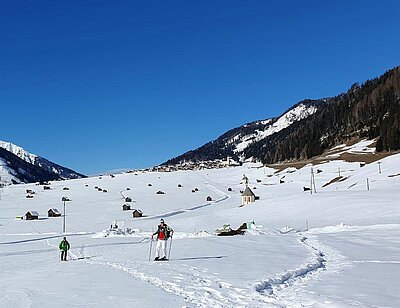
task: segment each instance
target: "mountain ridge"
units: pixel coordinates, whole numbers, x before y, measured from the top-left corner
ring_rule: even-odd
[[[268,164],[294,160],[308,159],[320,155],[325,151],[354,137],[366,138],[370,139],[377,138],[377,151],[388,151],[400,149],[400,67],[398,66],[380,76],[367,81],[362,84],[354,83],[347,92],[341,93],[334,97],[317,99],[306,99],[297,103],[277,117],[250,122],[229,130],[217,138],[195,149],[186,152],[165,162],[160,165],[174,165],[189,161],[196,162],[224,159],[228,157],[241,161],[252,160]],[[294,115],[293,119],[287,118],[288,115]],[[285,125],[278,125],[280,121]]]
[[[10,142],[0,141],[0,179],[3,183],[10,184],[37,182],[56,180],[81,178],[85,177],[84,175],[76,172],[68,168],[61,166],[35,154],[30,153],[21,147]]]

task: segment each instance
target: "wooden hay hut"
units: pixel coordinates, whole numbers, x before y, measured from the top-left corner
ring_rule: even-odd
[[[34,220],[39,218],[39,215],[37,211],[28,211],[25,215],[25,219],[28,220]]]
[[[125,197],[125,202],[132,202],[132,199],[129,197]]]
[[[44,186],[43,189],[45,190],[49,190],[52,188],[49,186]]]
[[[166,193],[162,191],[158,191],[155,193],[161,195],[159,194],[164,194]]]
[[[127,204],[124,204],[122,207],[123,211],[130,210],[131,210],[131,206]]]
[[[135,218],[142,217],[143,216],[143,212],[142,211],[138,209],[134,209],[132,213],[133,218]]]
[[[26,198],[33,198],[35,196],[31,195],[27,194],[29,195],[26,195]]]
[[[48,210],[48,217],[60,217],[61,215],[61,214],[57,209],[53,208],[52,208]]]
[[[207,196],[206,201],[212,201],[212,198],[209,196]]]
[[[69,190],[69,188],[68,187],[64,187],[63,190]]]

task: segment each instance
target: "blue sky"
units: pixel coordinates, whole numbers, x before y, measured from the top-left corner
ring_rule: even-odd
[[[347,90],[354,82],[362,82],[400,64],[400,17],[400,1],[265,1],[186,1],[0,1],[0,140],[10,141],[57,163],[87,174],[120,168],[140,168],[155,165],[214,139],[231,128],[256,120],[277,116],[301,99],[333,96]]]

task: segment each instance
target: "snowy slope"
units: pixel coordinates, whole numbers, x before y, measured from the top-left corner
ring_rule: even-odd
[[[263,127],[263,129],[256,129],[253,133],[246,135],[239,134],[233,137],[234,140],[240,140],[240,143],[236,144],[234,151],[236,153],[240,153],[244,151],[251,143],[260,141],[263,139],[288,127],[295,122],[302,120],[313,114],[317,111],[317,107],[313,105],[306,105],[301,103],[288,111],[274,121],[271,119],[260,122],[265,125],[268,124],[267,126]]]
[[[55,301],[59,307],[81,306],[86,307],[157,307],[161,305],[169,307],[400,307],[400,295],[398,291],[400,255],[400,213],[398,209],[400,178],[400,154],[380,160],[381,174],[376,161],[361,168],[359,163],[350,163],[342,161],[326,161],[314,167],[317,193],[304,192],[302,187],[309,186],[311,165],[298,169],[292,168],[279,171],[253,164],[224,169],[163,173],[153,172],[133,173],[73,180],[51,183],[51,191],[32,184],[5,186],[0,203],[0,269],[3,274],[0,283],[0,307],[54,307]],[[161,216],[174,230],[170,262],[149,262],[150,236]],[[67,196],[72,200],[66,204],[67,236],[72,246],[70,262],[59,262],[57,246],[62,236],[62,218],[46,218],[46,211],[54,206],[63,212],[62,196]],[[236,229],[241,223],[253,221],[257,225],[243,236],[217,237],[213,231],[228,222]],[[250,178],[250,187],[261,200],[240,208],[243,173]],[[121,211],[126,195],[132,198],[131,206],[142,210],[147,217],[133,219],[130,211]],[[16,216],[22,215],[29,210],[38,210],[41,219],[35,221],[15,220]],[[33,189],[36,193],[33,199],[25,199],[25,189]],[[325,185],[338,176],[338,168],[344,180]],[[110,225],[117,222],[118,230],[110,230]],[[351,148],[356,150],[365,148],[360,144]],[[164,195],[155,194],[159,190],[165,191]],[[100,191],[94,187],[100,187],[108,192]],[[366,182],[367,178],[370,184],[368,192]],[[205,201],[207,196],[213,199],[209,202]]]

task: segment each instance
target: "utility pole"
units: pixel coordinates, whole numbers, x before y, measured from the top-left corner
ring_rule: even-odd
[[[67,197],[62,197],[63,205],[63,210],[64,214],[63,215],[63,233],[66,233],[66,202],[68,201],[72,201]]]
[[[380,175],[381,173],[381,163],[383,163],[379,161],[378,163],[379,173]]]
[[[63,205],[64,209],[63,213],[64,211],[63,220],[63,233],[67,232],[66,231],[66,200],[67,199],[63,198]]]
[[[316,190],[315,178],[312,166],[311,169],[311,176],[310,191],[311,195],[314,188],[314,193],[317,193]]]
[[[367,191],[371,190],[370,189],[369,184],[369,180],[367,177],[366,181],[367,187]]]

